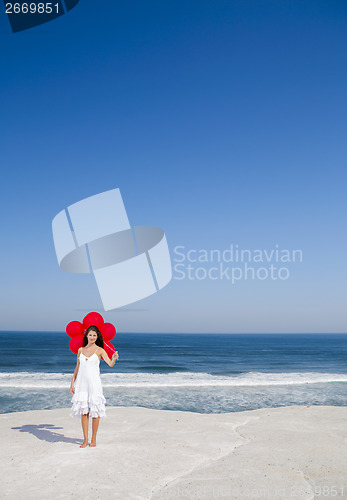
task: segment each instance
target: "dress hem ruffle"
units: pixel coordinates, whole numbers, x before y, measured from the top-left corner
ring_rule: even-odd
[[[106,401],[103,395],[93,396],[88,397],[86,394],[83,398],[83,394],[75,395],[73,396],[71,402],[74,404],[72,404],[70,416],[73,417],[80,417],[84,414],[89,414],[90,417],[95,418],[99,417],[102,418],[106,418],[105,402]]]

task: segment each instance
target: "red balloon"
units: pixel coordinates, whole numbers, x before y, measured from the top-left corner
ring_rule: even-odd
[[[113,324],[109,323],[104,323],[102,332],[103,340],[105,341],[107,341],[112,340],[116,333],[116,330]]]
[[[66,334],[67,332],[68,336],[73,337],[79,335],[83,335],[84,331],[84,328],[82,324],[78,321],[71,321],[66,327]]]
[[[80,335],[72,337],[69,343],[69,347],[72,352],[76,354],[77,354],[79,348],[82,347],[83,347],[83,335]]]
[[[102,332],[103,327],[104,323],[103,317],[98,313],[96,312],[91,312],[87,314],[83,320],[83,324],[85,329],[87,329],[91,326],[95,326]]]
[[[115,351],[115,349],[112,343],[104,341],[104,349],[109,357],[111,360],[111,358]]]

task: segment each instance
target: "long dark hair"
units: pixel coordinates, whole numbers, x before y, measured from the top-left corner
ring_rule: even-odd
[[[84,334],[83,340],[83,344],[85,347],[88,343],[88,341],[87,336],[90,330],[95,331],[97,334],[97,339],[95,343],[98,346],[102,348],[104,347],[104,343],[102,335],[100,331],[96,326],[93,325],[89,327]]]

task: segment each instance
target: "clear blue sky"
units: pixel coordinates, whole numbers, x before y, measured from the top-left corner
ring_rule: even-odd
[[[160,226],[165,230],[172,256],[177,245],[190,249],[226,249],[232,244],[251,249],[302,249],[303,262],[291,264],[288,280],[241,280],[233,285],[227,280],[173,280],[163,291],[123,309],[103,314],[121,331],[222,332],[346,332],[346,249],[347,3],[343,0],[284,0],[206,0],[139,1],[127,2],[80,0],[79,4],[65,16],[34,29],[12,35],[2,4],[0,21],[1,113],[1,329],[22,330],[63,330],[70,320],[81,320],[89,310],[103,311],[93,276],[63,273],[57,265],[51,231],[51,220],[60,210],[85,197],[119,186],[132,224]]]

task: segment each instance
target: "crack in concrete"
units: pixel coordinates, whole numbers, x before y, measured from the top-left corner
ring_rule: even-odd
[[[177,477],[171,480],[163,486],[158,486],[153,488],[150,496],[147,500],[155,500],[154,496],[158,495],[173,486],[177,481],[188,477],[193,473],[220,461],[233,454],[239,447],[247,445],[253,439],[244,437],[239,433],[237,429],[246,425],[253,420],[257,420],[261,417],[253,417],[255,416],[247,418],[244,422],[234,425],[232,431],[240,438],[241,442],[232,443],[233,445],[233,449],[228,451],[224,454],[212,459],[204,459],[199,463],[190,469],[190,470],[178,475]],[[231,435],[227,431],[226,434]]]

